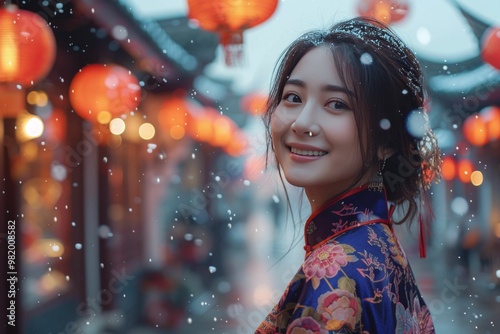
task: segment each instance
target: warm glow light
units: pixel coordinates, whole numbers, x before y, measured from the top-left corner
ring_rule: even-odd
[[[472,172],[470,179],[471,183],[475,186],[480,186],[483,182],[483,176],[482,172],[475,170],[477,171]]]
[[[27,113],[23,113],[17,118],[16,125],[18,129],[16,132],[17,139],[21,141],[25,141],[37,138],[41,136],[44,130],[44,125],[42,119],[38,116]]]
[[[104,125],[109,123],[111,121],[112,117],[111,113],[107,111],[102,111],[97,114],[97,122]]]
[[[232,139],[224,148],[225,152],[234,157],[239,156],[244,153],[244,152],[247,148],[247,140],[245,136],[244,136],[242,132],[235,132],[235,133]]]
[[[66,277],[64,274],[57,270],[53,270],[42,275],[38,281],[37,288],[38,292],[43,295],[49,295],[57,291],[61,291],[65,289],[68,285]]]
[[[5,41],[2,52],[4,56],[0,58],[0,69],[10,76],[15,75],[16,72],[19,66],[19,51],[16,45],[16,38],[15,34],[10,27],[13,24],[7,20],[0,20],[0,30],[4,33],[3,37]]]
[[[171,137],[176,140],[183,138],[186,132],[186,128],[188,116],[188,104],[184,97],[184,91],[177,91],[163,102],[157,115],[160,126],[163,130],[168,132]]]
[[[63,245],[59,240],[55,239],[43,239],[39,240],[39,245],[40,249],[44,255],[51,257],[59,257],[63,255],[65,250]]]
[[[480,113],[485,123],[489,140],[491,141],[500,140],[500,107],[495,106],[491,106],[482,110]]]
[[[386,24],[389,24],[401,21],[401,20],[407,16],[409,7],[408,0],[359,0],[357,8],[358,15],[362,16],[371,17],[376,19]]]
[[[223,146],[228,145],[232,138],[232,125],[229,118],[225,116],[220,115],[214,122],[214,135],[212,141],[212,145],[217,146]]]
[[[448,156],[442,159],[442,167],[441,165],[442,171],[442,175],[443,179],[449,181],[453,180],[456,174],[456,165],[454,159]]]
[[[24,86],[31,85],[45,77],[52,67],[55,59],[56,49],[56,43],[54,35],[51,28],[45,20],[39,15],[31,11],[23,10],[14,5],[9,5],[0,7],[0,82],[16,84],[20,84]]]
[[[268,100],[267,94],[255,92],[254,93],[250,93],[246,95],[241,99],[240,104],[240,108],[245,111],[253,115],[260,115],[264,113],[266,108],[267,102],[267,98]]]
[[[482,146],[486,144],[489,140],[487,132],[486,124],[483,118],[480,114],[473,114],[466,118],[464,122],[462,130],[464,136],[468,142],[475,146]]]
[[[225,60],[228,65],[239,64],[241,60],[243,39],[243,31],[258,25],[269,19],[276,9],[278,4],[278,0],[268,0],[264,1],[250,0],[220,0],[216,1],[198,0],[187,0],[188,8],[188,15],[190,19],[195,21],[203,29],[219,33],[221,45],[224,47],[225,55]]]
[[[182,139],[183,138],[185,134],[185,130],[183,126],[177,125],[175,125],[171,127],[169,133],[172,138],[176,140]]]
[[[110,121],[109,126],[110,132],[115,135],[119,135],[123,133],[125,130],[125,122],[120,118],[115,118]]]
[[[126,68],[115,64],[89,64],[82,68],[72,79],[69,89],[69,99],[72,106],[79,116],[90,121],[96,121],[99,113],[103,111],[108,111],[114,118],[132,112],[138,105],[141,98],[141,90],[138,79]]]
[[[28,93],[26,98],[28,103],[31,105],[35,105],[39,107],[42,107],[47,105],[48,101],[48,96],[45,92],[41,91],[32,91]]]
[[[123,134],[123,139],[133,142],[137,142],[140,140],[139,129],[143,122],[143,115],[137,112],[132,112],[127,115],[124,119],[125,125],[125,130]]]
[[[190,120],[191,122],[190,127],[189,125],[188,130],[193,138],[202,142],[209,142],[213,136],[213,123],[214,115],[211,113],[204,110],[192,115]]]
[[[474,168],[472,162],[466,159],[459,161],[458,166],[458,176],[460,180],[464,183],[469,183],[471,180],[471,175]]]
[[[150,123],[143,123],[139,128],[139,135],[142,139],[147,140],[151,139],[153,138],[155,134],[155,130],[154,126]]]
[[[40,117],[33,115],[26,123],[24,129],[25,134],[29,137],[32,138],[36,138],[40,137],[43,132],[44,126],[42,121]]]

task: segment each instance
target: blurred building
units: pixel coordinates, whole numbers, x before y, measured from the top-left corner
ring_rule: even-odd
[[[244,164],[241,158],[244,148],[242,127],[249,118],[239,108],[240,97],[231,92],[227,83],[204,75],[203,68],[214,60],[218,40],[215,35],[191,26],[185,17],[160,21],[138,22],[126,6],[117,1],[22,2],[19,9],[35,13],[48,22],[56,39],[56,60],[46,78],[26,88],[25,110],[2,118],[1,131],[2,162],[0,171],[2,182],[1,221],[15,221],[16,235],[16,271],[19,278],[16,300],[16,327],[8,329],[18,333],[100,333],[109,330],[123,331],[139,323],[149,323],[162,328],[174,328],[184,318],[189,295],[216,285],[225,293],[229,291],[223,278],[227,269],[221,254],[227,242],[227,226],[242,221],[249,208],[240,205],[249,199],[248,188],[243,185]],[[87,115],[71,104],[72,80],[89,64],[104,64],[125,69],[137,79],[141,92],[139,106],[124,113],[116,122],[124,129],[114,129],[111,122]],[[19,136],[28,127],[23,121],[33,116],[43,121],[44,129],[38,136]],[[0,305],[5,310],[11,301],[2,294]],[[82,101],[94,99],[83,92]],[[2,271],[7,273],[6,262],[2,261]],[[7,226],[2,224],[2,233],[7,234]],[[192,129],[196,119],[200,128]]]

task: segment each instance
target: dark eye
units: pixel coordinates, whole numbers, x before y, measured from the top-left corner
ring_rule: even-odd
[[[283,96],[283,100],[284,100],[291,103],[301,103],[301,99],[300,98],[297,94],[292,93],[288,93]]]
[[[334,100],[327,103],[327,105],[328,107],[335,110],[345,110],[349,109],[348,105],[344,102],[340,100]]]

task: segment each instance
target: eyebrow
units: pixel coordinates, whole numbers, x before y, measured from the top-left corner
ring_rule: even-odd
[[[355,94],[346,88],[347,87],[336,85],[328,84],[323,86],[322,90],[324,91],[341,92],[346,94],[347,95],[352,96]],[[302,88],[306,87],[306,85],[304,81],[297,79],[290,79],[285,82],[285,86],[288,85],[294,85]]]

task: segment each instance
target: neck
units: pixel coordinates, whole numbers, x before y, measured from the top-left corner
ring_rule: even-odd
[[[319,187],[310,187],[304,188],[307,197],[311,207],[312,212],[316,211],[326,203],[331,202],[331,200],[349,192],[356,189],[361,187],[368,183],[373,176],[376,171],[372,170],[368,170],[364,175],[360,176],[357,180],[350,184],[346,183],[341,184],[337,184],[333,187],[328,187],[323,185]]]

